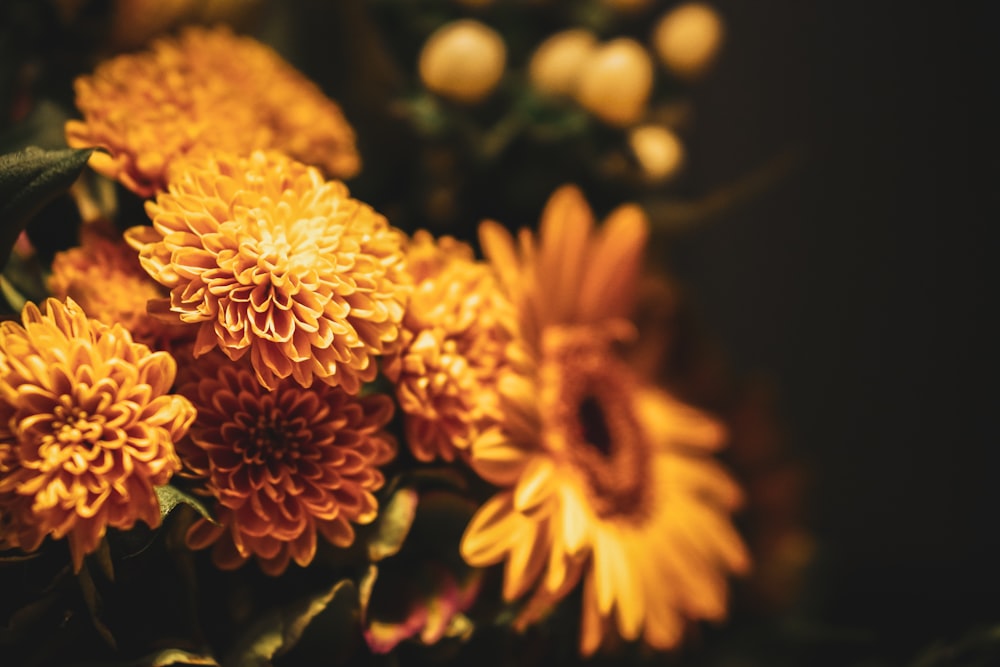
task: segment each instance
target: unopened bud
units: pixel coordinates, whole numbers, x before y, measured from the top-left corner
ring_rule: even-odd
[[[472,103],[480,101],[493,91],[503,74],[506,60],[506,50],[503,40],[495,30],[475,20],[463,19],[446,24],[433,33],[425,43],[419,58],[419,71],[421,79],[428,89],[442,96],[459,102]]]

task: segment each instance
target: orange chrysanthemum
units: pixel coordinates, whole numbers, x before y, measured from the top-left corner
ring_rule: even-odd
[[[406,415],[405,424],[408,443],[416,459],[427,462],[439,456],[451,462],[457,450],[465,450],[478,435],[484,422],[497,419],[496,381],[499,369],[505,364],[506,348],[514,336],[514,315],[510,304],[501,290],[489,265],[474,260],[471,247],[446,236],[436,243],[429,233],[419,230],[414,236],[407,255],[407,263],[415,284],[404,318],[400,350],[385,363],[385,373],[396,385],[397,398]]]
[[[510,601],[534,590],[518,622],[532,623],[583,579],[582,653],[592,654],[614,628],[626,640],[642,639],[654,648],[669,649],[681,640],[685,619],[719,619],[726,611],[725,573],[748,568],[747,553],[728,516],[742,498],[739,488],[708,455],[722,445],[723,430],[713,419],[646,384],[620,359],[615,345],[634,330],[627,319],[647,229],[646,217],[633,205],[616,210],[596,235],[590,210],[576,188],[557,190],[543,215],[539,241],[522,231],[518,253],[509,234],[495,223],[483,223],[482,243],[517,306],[532,358],[522,366],[509,368],[499,380],[503,420],[472,444],[470,462],[479,475],[502,489],[479,510],[464,534],[460,549],[469,563],[482,566],[506,561],[503,596]]]
[[[75,81],[76,103],[85,119],[66,123],[67,142],[73,147],[101,146],[111,153],[94,152],[89,164],[101,173],[118,181],[144,198],[165,189],[171,162],[195,150],[230,151],[245,154],[257,149],[278,149],[304,162],[323,168],[331,177],[346,178],[355,175],[360,167],[353,131],[336,104],[270,48],[250,38],[236,36],[226,27],[211,29],[189,27],[175,39],[156,39],[148,52],[118,56],[101,64],[92,75],[80,77]]]
[[[324,180],[319,171],[277,153],[256,152],[247,158],[222,153],[202,160],[185,161],[175,166],[169,190],[146,204],[154,226],[134,227],[126,231],[126,240],[139,251],[143,268],[171,293],[169,299],[150,301],[149,308],[160,316],[198,326],[194,354],[198,357],[217,346],[234,361],[248,354],[259,381],[270,389],[289,376],[307,388],[316,379],[356,394],[362,382],[374,379],[377,369],[374,359],[398,338],[409,286],[402,247],[404,236],[368,206],[350,197],[343,183]]]
[[[310,564],[316,551],[318,533],[335,546],[347,547],[355,540],[352,523],[367,524],[377,515],[377,502],[372,492],[382,487],[385,479],[377,467],[393,459],[396,447],[393,437],[383,430],[393,414],[393,402],[385,395],[351,396],[341,389],[320,385],[307,390],[286,379],[270,391],[260,386],[252,370],[215,352],[197,365],[194,378],[179,389],[198,407],[198,417],[187,439],[178,446],[187,474],[198,478],[202,493],[214,497],[218,525],[201,519],[191,527],[186,538],[190,547],[199,549],[214,545],[212,556],[218,568],[235,569],[254,557],[264,572],[277,577],[293,559],[300,567]]]
[[[0,522],[5,524],[0,545],[34,551],[47,535],[68,539],[75,568],[79,570],[84,555],[96,550],[108,527],[127,529],[140,520],[155,528],[160,522],[160,510],[153,486],[165,484],[180,465],[173,443],[186,432],[196,413],[186,398],[169,393],[177,366],[170,355],[133,342],[130,335],[120,324],[109,327],[87,317],[74,301],[47,300],[42,311],[30,302],[23,311],[23,326],[11,321],[0,324]]]
[[[142,268],[135,251],[121,240],[113,240],[85,227],[81,234],[81,245],[55,254],[47,287],[56,298],[72,298],[90,316],[109,326],[120,322],[131,333],[133,340],[155,349],[169,349],[171,343],[183,337],[186,328],[170,325],[147,314],[146,305],[149,300],[162,298],[166,295],[162,287],[150,278]]]

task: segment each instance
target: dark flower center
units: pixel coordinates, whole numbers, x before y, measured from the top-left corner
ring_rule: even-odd
[[[565,443],[565,454],[587,479],[592,493],[591,501],[598,515],[604,517],[612,516],[638,520],[647,515],[649,494],[649,467],[652,450],[647,434],[636,413],[635,377],[614,352],[611,339],[603,332],[581,327],[554,330],[546,334],[542,379],[546,386],[543,394],[551,397],[555,404],[542,406],[546,424],[556,443]]]

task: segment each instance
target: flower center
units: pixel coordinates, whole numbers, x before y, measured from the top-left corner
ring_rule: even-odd
[[[244,448],[244,457],[249,463],[263,464],[285,460],[295,460],[300,458],[298,428],[280,415],[272,413],[259,415],[247,425],[246,431],[247,435]]]
[[[104,430],[105,416],[100,414],[91,415],[86,411],[75,407],[69,408],[60,405],[55,407],[53,411],[54,420],[51,422],[52,438],[62,446],[69,446],[83,444],[92,445],[99,441]]]
[[[630,370],[614,353],[610,333],[591,327],[561,327],[546,331],[544,338],[544,360],[542,368],[543,398],[543,415],[551,447],[581,473],[591,492],[591,503],[600,517],[623,517],[639,520],[647,514],[649,497],[649,466],[652,449],[645,430],[635,413],[635,380]]]

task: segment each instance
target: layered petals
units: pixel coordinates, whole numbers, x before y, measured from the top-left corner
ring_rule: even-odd
[[[108,527],[129,529],[139,520],[155,528],[160,522],[159,504],[152,487],[165,484],[181,466],[173,445],[185,434],[196,413],[188,399],[169,393],[177,369],[173,358],[165,352],[151,352],[147,346],[135,342],[121,325],[108,326],[87,317],[76,301],[49,299],[41,309],[30,303],[24,308],[23,325],[8,321],[0,325],[0,524],[0,547],[35,551],[45,537],[67,538],[75,567],[78,571],[86,554],[96,550]]]
[[[385,478],[378,467],[392,460],[396,450],[395,439],[383,430],[394,412],[391,400],[386,395],[352,396],[340,389],[322,385],[307,389],[287,379],[271,390],[261,387],[247,363],[234,363],[216,351],[198,362],[179,390],[199,409],[198,419],[178,448],[185,467],[183,474],[194,479],[200,493],[213,498],[219,526],[201,519],[188,530],[187,544],[196,549],[211,547],[213,560],[221,569],[235,569],[254,557],[264,572],[277,577],[293,562],[304,567],[313,560],[319,536],[336,546],[347,547],[354,541],[354,525],[370,523],[379,511],[373,492],[382,487]]]
[[[145,198],[165,189],[172,162],[195,151],[232,151],[248,155],[254,149],[275,149],[323,169],[330,177],[351,177],[361,168],[353,131],[337,105],[270,48],[250,38],[236,36],[227,28],[189,27],[176,38],[156,39],[148,51],[121,55],[102,63],[92,75],[82,76],[75,81],[76,103],[85,119],[68,121],[65,134],[70,147],[102,146],[107,152],[95,152],[89,161],[93,168]]]
[[[174,166],[170,189],[146,205],[154,226],[133,228],[126,231],[126,240],[139,251],[141,266],[169,292],[169,298],[151,301],[148,310],[165,319],[197,328],[194,355],[199,356],[217,347],[234,361],[248,356],[260,383],[270,389],[289,376],[306,388],[316,379],[357,394],[362,383],[374,379],[377,369],[374,359],[396,342],[410,288],[402,248],[403,236],[368,206],[350,197],[344,184],[327,180],[316,170],[277,153],[256,152],[246,158],[224,153],[205,159],[183,161]]]

